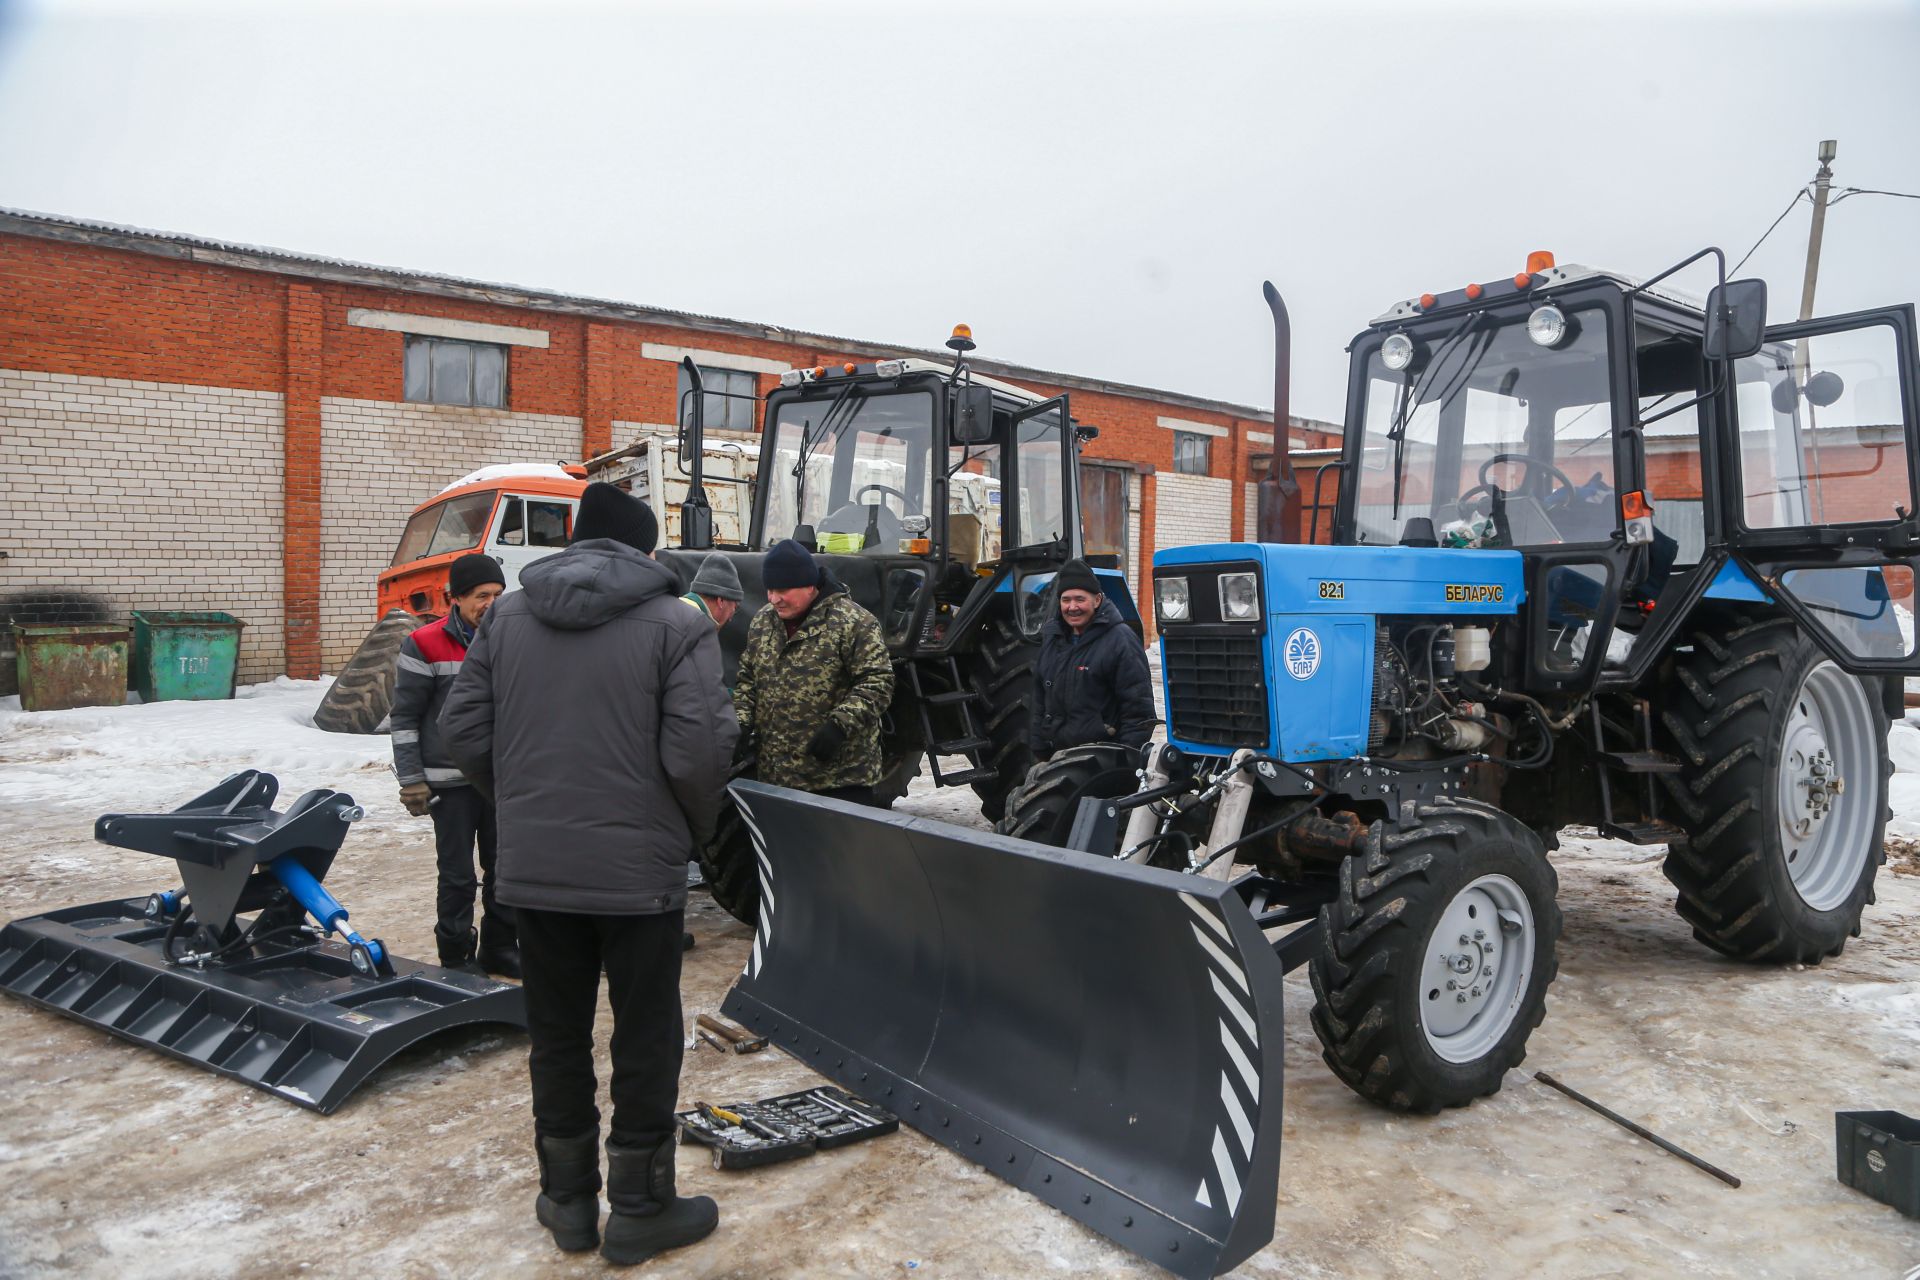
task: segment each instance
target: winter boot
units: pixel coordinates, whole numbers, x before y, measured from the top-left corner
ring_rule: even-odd
[[[514,928],[490,913],[483,917],[480,928],[477,955],[478,964],[487,974],[519,981],[522,977],[521,959]]]
[[[480,973],[474,962],[477,944],[477,931],[471,928],[460,930],[449,930],[437,924],[434,931],[439,957],[440,967],[461,972]]]
[[[660,1252],[689,1244],[708,1236],[718,1224],[718,1209],[711,1197],[680,1198],[675,1195],[676,1142],[670,1138],[651,1148],[624,1145],[611,1140],[607,1143],[608,1167],[607,1192],[611,1210],[600,1252],[606,1261],[623,1266],[643,1262]]]
[[[570,1138],[538,1137],[536,1143],[541,1191],[536,1202],[537,1220],[551,1232],[557,1246],[565,1252],[580,1252],[594,1248],[599,1242],[599,1191],[602,1186],[598,1161],[599,1131],[595,1129]]]

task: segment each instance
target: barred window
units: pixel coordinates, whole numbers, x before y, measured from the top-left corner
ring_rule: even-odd
[[[752,433],[754,429],[754,410],[758,393],[758,378],[753,372],[699,366],[699,372],[705,400],[703,420],[704,429]],[[680,411],[683,415],[690,413],[690,381],[683,366],[678,374],[678,392]]]
[[[507,353],[506,346],[433,337],[407,335],[404,354],[404,399],[414,402],[491,407],[506,407]]]
[[[1174,432],[1174,469],[1176,473],[1202,475],[1210,474],[1210,437],[1203,434],[1184,432]]]

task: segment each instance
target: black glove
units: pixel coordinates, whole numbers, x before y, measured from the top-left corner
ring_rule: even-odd
[[[831,759],[839,753],[848,735],[836,724],[828,720],[813,734],[807,746],[807,753],[815,759],[823,762]]]

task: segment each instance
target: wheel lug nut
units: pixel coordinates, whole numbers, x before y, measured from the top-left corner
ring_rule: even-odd
[[[1483,941],[1486,937],[1484,930],[1478,929],[1473,931],[1473,936],[1476,941]]]
[[[1463,933],[1458,940],[1462,946],[1471,945],[1472,939],[1468,934]]]
[[[1463,1003],[1467,1000],[1467,996],[1464,992],[1456,995],[1457,1002]]]

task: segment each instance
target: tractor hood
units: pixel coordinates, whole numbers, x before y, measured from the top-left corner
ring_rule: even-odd
[[[1376,625],[1381,617],[1430,616],[1469,623],[1513,616],[1524,599],[1523,557],[1517,551],[1223,543],[1169,549],[1154,555],[1154,579],[1170,741],[1187,751],[1220,756],[1243,746],[1297,761],[1348,759],[1366,755],[1370,725]]]

